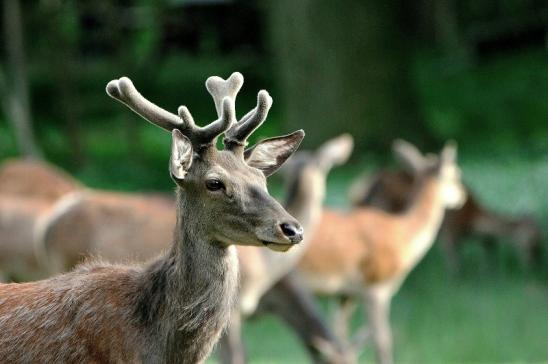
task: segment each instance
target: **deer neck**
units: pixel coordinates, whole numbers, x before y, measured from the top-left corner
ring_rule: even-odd
[[[149,266],[144,272],[145,278],[139,293],[138,316],[145,325],[155,326],[152,331],[159,335],[156,339],[160,349],[158,356],[164,362],[200,362],[209,352],[227,323],[237,292],[238,264],[234,246],[227,247],[208,238],[208,233],[203,224],[195,223],[188,218],[188,211],[194,211],[196,206],[191,206],[184,193],[179,190],[177,194],[177,221],[175,231],[174,243],[167,253]]]
[[[445,208],[440,191],[441,183],[436,175],[428,175],[418,182],[412,204],[402,216],[404,223],[405,236],[410,238],[405,240],[407,255],[407,260],[411,269],[424,255],[432,245],[434,241],[443,219]]]
[[[262,259],[252,262],[248,261],[242,265],[242,283],[240,292],[240,309],[246,315],[251,314],[256,308],[262,295],[269,289],[283,276],[293,269],[304,253],[314,230],[321,217],[321,209],[325,191],[325,182],[318,172],[305,168],[300,170],[298,176],[289,184],[287,197],[284,207],[292,216],[299,220],[305,231],[305,239],[296,246],[292,247],[288,252],[281,253],[263,249],[260,252]],[[256,248],[250,247],[240,247],[244,250]],[[260,270],[255,266],[260,264]],[[252,270],[249,265],[254,265]]]
[[[288,187],[288,194],[285,205],[286,210],[293,216],[299,220],[305,231],[313,231],[321,216],[322,205],[325,195],[325,176],[313,169],[305,167],[299,173],[299,174]]]

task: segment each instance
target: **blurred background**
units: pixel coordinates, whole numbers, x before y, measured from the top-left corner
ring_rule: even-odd
[[[545,238],[548,234],[548,3],[544,0],[449,0],[383,1],[379,0],[301,1],[143,0],[107,1],[44,0],[36,1],[4,0],[1,7],[0,78],[0,161],[21,156],[43,158],[61,167],[90,187],[126,191],[169,191],[174,188],[167,171],[170,138],[165,132],[146,123],[109,98],[103,90],[109,80],[126,75],[146,97],[172,112],[186,104],[200,124],[214,120],[215,110],[203,83],[210,74],[226,78],[236,69],[246,77],[236,106],[239,114],[254,107],[257,90],[268,89],[275,101],[268,120],[253,138],[257,139],[304,128],[307,134],[303,147],[311,148],[342,132],[350,132],[357,142],[352,160],[346,167],[333,172],[328,184],[327,205],[348,209],[347,190],[355,177],[393,164],[390,146],[394,138],[405,138],[426,151],[438,151],[447,139],[457,140],[464,179],[484,205],[499,213],[534,216]],[[548,360],[548,259],[545,252],[535,266],[523,265],[511,244],[498,244],[496,250],[486,250],[479,244],[466,244],[461,250],[462,268],[457,275],[447,272],[439,247],[435,246],[408,279],[394,301],[392,318],[397,361],[410,363],[471,362],[538,362]],[[253,363],[307,362],[307,358],[293,333],[272,317],[246,323],[245,336]],[[276,194],[283,197],[283,188],[274,181]],[[330,302],[325,299],[323,306],[328,313]],[[363,361],[372,360],[369,351]]]

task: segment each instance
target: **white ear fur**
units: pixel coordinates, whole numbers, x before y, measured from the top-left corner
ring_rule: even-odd
[[[353,148],[354,144],[352,136],[349,134],[343,134],[335,138],[329,140],[322,145],[318,150],[317,155],[322,166],[324,168],[327,170],[336,165],[341,165],[345,163],[351,155]]]
[[[170,162],[170,171],[173,177],[180,180],[184,179],[192,163],[193,152],[192,145],[189,139],[181,133],[177,128],[172,131],[172,146]]]
[[[422,171],[428,164],[427,160],[416,146],[404,140],[400,139],[397,139],[393,142],[392,147],[393,153],[397,161],[402,164],[403,167],[410,172],[415,173]]]
[[[457,144],[454,140],[450,140],[445,143],[445,144],[440,154],[442,162],[447,163],[456,163],[457,157]]]
[[[271,138],[261,141],[251,148],[245,151],[244,158],[248,165],[262,171],[267,176],[273,174],[296,150],[304,137],[304,131],[300,130],[285,136]]]

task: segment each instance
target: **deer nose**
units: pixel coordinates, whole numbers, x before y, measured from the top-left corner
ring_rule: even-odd
[[[285,237],[286,237],[293,243],[299,243],[303,238],[303,229],[298,223],[294,222],[285,222],[280,224],[280,228]]]

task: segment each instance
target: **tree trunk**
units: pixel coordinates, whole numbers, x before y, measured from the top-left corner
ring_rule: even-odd
[[[411,48],[406,40],[406,30],[400,17],[407,15],[398,1],[348,1],[279,0],[271,3],[268,10],[276,67],[283,91],[280,97],[284,99],[286,124],[306,128],[308,144],[317,145],[328,138],[346,131],[351,133],[356,139],[356,148],[362,150],[374,148],[385,151],[395,137],[402,137],[412,139],[423,138],[425,131],[417,114],[417,108],[411,82]]]
[[[71,1],[51,2],[44,5],[44,10],[49,20],[50,27],[48,31],[52,48],[56,49],[56,56],[48,59],[55,81],[56,102],[62,113],[64,120],[66,136],[69,143],[72,165],[81,166],[85,161],[82,133],[80,119],[80,112],[81,108],[77,85],[79,77],[76,50],[80,31],[77,21],[78,15],[75,8],[75,4]]]
[[[6,75],[11,76],[11,80],[4,79],[3,103],[7,117],[12,124],[20,152],[25,156],[31,158],[41,158],[41,153],[35,141],[30,110],[30,106],[24,50],[24,45],[21,12],[19,0],[4,0],[4,33],[7,56],[7,62]]]

